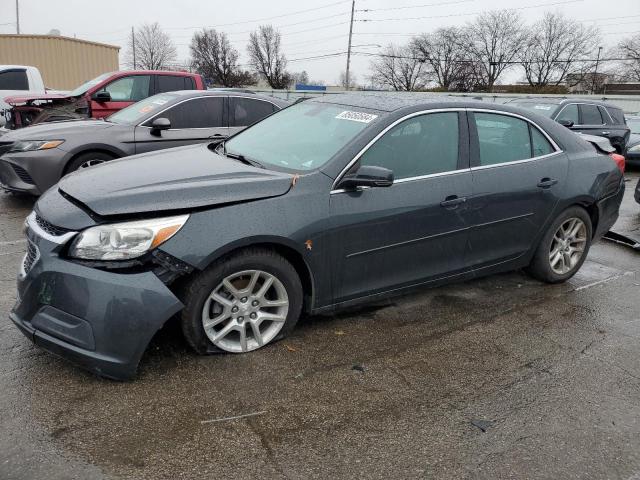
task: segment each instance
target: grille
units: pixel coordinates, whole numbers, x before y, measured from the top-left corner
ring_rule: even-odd
[[[14,142],[1,142],[0,140],[0,155],[4,154],[5,153],[9,150],[11,146]]]
[[[50,235],[55,236],[60,236],[65,234],[69,232],[70,230],[55,226],[44,219],[40,215],[36,214],[35,216],[35,220],[38,226],[44,231]]]
[[[25,274],[29,272],[37,260],[39,256],[39,252],[36,246],[30,242],[28,242],[27,252],[24,258],[23,263],[23,269]]]
[[[11,164],[12,167],[18,177],[25,183],[33,185],[35,184],[33,180],[27,171],[23,168],[17,165],[13,164]]]

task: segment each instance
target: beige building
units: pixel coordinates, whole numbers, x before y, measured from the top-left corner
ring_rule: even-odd
[[[37,67],[41,73],[46,87],[59,90],[71,90],[83,83],[103,73],[119,70],[119,47],[110,45],[61,36],[12,34],[0,34],[0,64],[25,65]]]

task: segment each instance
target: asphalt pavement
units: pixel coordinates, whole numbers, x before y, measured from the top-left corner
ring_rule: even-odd
[[[299,478],[640,479],[640,253],[606,241],[594,245],[582,270],[568,283],[549,287],[518,272],[432,289],[334,316],[303,319],[290,338],[249,354],[200,357],[189,351],[175,325],[168,325],[153,341],[135,381],[121,383],[100,379],[34,347],[7,319],[15,298],[15,277],[26,246],[20,228],[34,201],[0,192],[0,479],[90,479]],[[640,238],[640,207],[631,196],[639,175],[631,172],[616,231]]]

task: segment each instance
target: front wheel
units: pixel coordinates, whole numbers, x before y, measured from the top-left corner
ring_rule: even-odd
[[[79,155],[69,162],[65,170],[65,174],[73,172],[77,170],[88,168],[96,165],[101,164],[114,158],[112,155],[102,152],[86,152]]]
[[[541,240],[527,271],[535,278],[548,283],[558,283],[563,282],[572,277],[580,269],[586,258],[591,244],[592,234],[592,223],[588,214],[583,208],[575,206],[563,211],[551,225]]]
[[[182,313],[182,327],[185,338],[195,351],[201,354],[218,351],[241,353],[252,351],[287,335],[295,326],[301,311],[303,294],[300,280],[295,269],[286,259],[272,251],[260,249],[249,249],[221,260],[193,279],[187,287],[184,302],[186,306]]]

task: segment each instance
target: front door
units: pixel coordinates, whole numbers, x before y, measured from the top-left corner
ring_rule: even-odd
[[[467,240],[466,199],[471,193],[472,185],[468,162],[468,134],[465,114],[461,112],[450,111],[422,114],[408,118],[390,129],[362,154],[350,171],[354,171],[362,165],[375,165],[391,169],[394,173],[394,184],[390,187],[348,191],[336,190],[331,193],[330,206],[333,225],[331,231],[332,250],[337,257],[332,263],[339,266],[333,274],[334,298],[338,302],[459,273],[465,269],[464,254]]]
[[[111,100],[106,102],[99,102],[90,98],[91,114],[92,118],[101,118],[106,117],[136,102],[149,97],[152,88],[151,75],[130,75],[116,79],[98,90],[92,93],[92,96],[101,91],[109,93]]]
[[[475,268],[481,268],[519,257],[533,246],[541,229],[549,218],[557,202],[565,181],[568,165],[566,155],[556,149],[539,129],[522,118],[505,114],[477,112],[468,114],[471,120],[473,192],[469,204],[472,227],[469,234],[470,246],[466,260]]]
[[[173,106],[151,118],[143,124],[136,127],[135,132],[136,153],[142,153],[150,151],[223,139],[228,136],[228,129],[224,116],[224,103],[226,98],[222,96],[204,96],[186,100]],[[168,118],[172,128],[159,132],[152,131],[151,124],[155,118]]]

